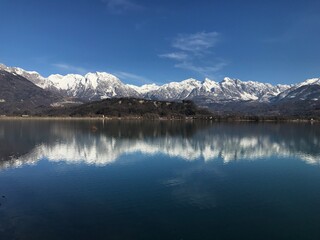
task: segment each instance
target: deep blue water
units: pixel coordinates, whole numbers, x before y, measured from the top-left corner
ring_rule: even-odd
[[[320,239],[320,126],[316,124],[237,123],[153,122],[83,121],[69,121],[1,120],[0,128],[0,239],[47,239],[178,239],[238,239],[291,239]]]

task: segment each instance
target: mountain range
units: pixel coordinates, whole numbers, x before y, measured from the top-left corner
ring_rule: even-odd
[[[171,82],[163,85],[149,84],[141,86],[136,86],[123,83],[119,78],[109,73],[103,72],[87,73],[86,75],[72,74],[62,75],[56,74],[45,77],[34,71],[27,71],[17,67],[10,67],[0,64],[0,70],[28,80],[40,89],[49,92],[56,98],[61,98],[53,104],[57,106],[73,101],[80,102],[84,102],[101,100],[109,98],[119,98],[128,97],[152,100],[177,101],[186,100],[192,100],[198,105],[222,114],[232,114],[236,113],[249,114],[268,114],[277,115],[285,113],[291,115],[301,115],[307,110],[309,115],[316,111],[317,115],[320,108],[320,78],[316,78],[308,79],[300,83],[291,85],[275,85],[253,81],[243,81],[226,77],[222,81],[218,82],[206,78],[203,82],[192,78],[184,80],[180,82]],[[1,94],[0,100],[6,101]],[[298,106],[297,111],[295,107]]]

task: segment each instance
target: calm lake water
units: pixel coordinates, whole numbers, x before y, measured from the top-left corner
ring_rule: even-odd
[[[207,239],[229,240],[320,239],[320,125],[315,124],[237,123],[150,122],[90,121],[69,121],[1,120],[0,128],[0,239],[56,240],[123,239],[127,240],[154,239],[168,240]]]

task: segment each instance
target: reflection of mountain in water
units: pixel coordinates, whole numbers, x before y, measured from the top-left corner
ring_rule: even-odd
[[[32,164],[44,158],[50,161],[64,161],[68,163],[76,163],[83,162],[88,164],[103,165],[114,162],[125,154],[139,152],[145,154],[162,154],[172,157],[178,157],[188,160],[202,159],[206,161],[220,159],[224,162],[228,162],[236,160],[252,160],[274,156],[281,157],[297,157],[311,164],[318,163],[320,159],[320,131],[317,125],[291,124],[242,124],[238,123],[227,124],[211,123],[155,122],[107,122],[65,121],[17,121],[13,122],[0,122],[0,154],[2,167],[17,166],[24,164]],[[91,130],[97,128],[95,132]]]

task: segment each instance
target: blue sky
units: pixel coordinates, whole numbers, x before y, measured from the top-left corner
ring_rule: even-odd
[[[35,70],[46,76],[55,73],[84,73],[90,71],[105,71],[117,75],[125,82],[139,85],[152,82],[161,83],[181,80],[192,77],[202,80],[206,77],[219,81],[226,76],[237,78],[245,81],[250,80],[273,83],[297,83],[307,78],[320,77],[320,1],[248,0],[215,0],[182,0],[178,1],[170,0],[34,0],[1,0],[0,29],[0,62],[10,66],[18,66],[28,70]]]

